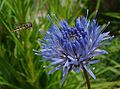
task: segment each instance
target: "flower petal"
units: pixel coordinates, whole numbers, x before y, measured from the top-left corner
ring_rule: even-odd
[[[88,66],[84,65],[84,67],[91,76],[96,80],[96,78],[92,71],[90,70]]]
[[[59,65],[52,70],[47,73],[50,74],[60,69],[62,67]]]
[[[92,60],[88,62],[90,63],[88,64],[95,64],[101,61],[99,60]]]

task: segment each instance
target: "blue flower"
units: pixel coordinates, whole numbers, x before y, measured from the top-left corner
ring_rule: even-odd
[[[74,26],[73,27],[69,26],[67,21],[63,20],[57,23],[59,24],[54,24],[50,27],[42,41],[41,52],[35,51],[36,54],[41,56],[47,60],[51,62],[50,66],[55,66],[55,68],[48,73],[50,74],[58,70],[62,70],[62,75],[63,77],[62,80],[63,83],[65,79],[67,74],[72,70],[76,72],[81,72],[79,71],[84,69],[83,68],[95,79],[96,79],[95,75],[93,73],[88,66],[88,65],[97,63],[100,60],[92,60],[92,58],[101,54],[106,54],[108,53],[104,50],[99,49],[100,46],[104,44],[104,41],[112,38],[113,37],[109,36],[109,32],[103,32],[107,26],[109,24],[99,25],[98,24],[95,19],[91,20],[87,20],[87,17],[80,17],[78,18],[77,18]]]

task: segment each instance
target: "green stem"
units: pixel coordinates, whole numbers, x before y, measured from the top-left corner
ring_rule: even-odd
[[[91,89],[89,77],[87,72],[85,68],[84,67],[83,65],[82,68],[83,66],[83,70],[86,81],[88,89]]]

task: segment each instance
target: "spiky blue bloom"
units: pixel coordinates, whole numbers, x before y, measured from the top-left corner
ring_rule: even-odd
[[[102,42],[111,38],[111,36],[109,36],[109,32],[103,32],[103,31],[107,26],[109,24],[103,26],[99,25],[98,24],[95,19],[91,20],[93,21],[87,20],[87,17],[80,17],[78,18],[77,18],[74,26],[73,27],[69,26],[67,21],[63,20],[60,21],[57,25],[55,24],[52,25],[47,32],[47,33],[43,40],[42,41],[43,46],[41,46],[41,52],[35,51],[37,55],[40,55],[47,60],[51,62],[50,66],[55,66],[55,68],[48,73],[50,74],[61,69],[63,76],[62,81],[63,83],[69,71],[74,70],[72,71],[78,72],[84,68],[94,79],[96,79],[95,75],[93,73],[88,66],[88,65],[97,63],[100,60],[92,60],[92,58],[101,54],[106,54],[108,53],[104,50],[99,49],[99,47],[104,43]]]

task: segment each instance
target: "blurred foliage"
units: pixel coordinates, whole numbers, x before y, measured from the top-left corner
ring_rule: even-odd
[[[98,14],[98,18],[100,23],[105,23],[109,21],[110,21],[111,24],[110,24],[108,28],[110,28],[107,30],[110,30],[112,35],[119,35],[120,33],[119,34],[120,30],[120,21],[119,23],[120,17],[120,8],[119,3],[120,5],[120,0],[93,0],[91,3],[91,0],[89,0],[88,6],[89,5],[90,12],[92,12],[97,8],[94,7],[98,1],[99,2],[101,3],[97,4],[98,6],[98,11],[99,9]],[[91,4],[92,5],[89,4],[90,2]]]
[[[98,18],[98,21],[100,24],[107,23],[109,20],[111,23],[106,30],[107,31],[108,29],[111,33],[111,35],[115,35],[115,37],[112,41],[111,43],[104,47],[103,48],[107,50],[109,53],[108,55],[102,55],[97,58],[101,60],[101,62],[95,65],[93,65],[96,69],[95,68],[94,72],[97,77],[96,81],[91,78],[91,81],[92,89],[115,89],[120,88],[120,56],[119,58],[120,50],[120,35],[119,37],[120,31],[120,21],[119,23],[120,18],[120,14],[119,9],[120,11],[119,3],[120,5],[120,0],[85,0],[0,0],[0,89],[78,89],[85,88],[85,82],[83,77],[82,72],[81,72],[77,74],[71,71],[68,75],[64,85],[62,87],[61,84],[61,71],[59,71],[50,75],[46,73],[50,70],[48,69],[44,69],[43,66],[49,64],[46,62],[39,62],[39,60],[43,58],[37,56],[33,53],[33,49],[37,49],[40,45],[40,43],[38,46],[37,40],[38,38],[42,39],[47,29],[49,28],[50,24],[46,18],[47,14],[53,15],[54,17],[54,13],[58,18],[58,20],[63,19],[67,19],[69,22],[82,15],[86,15],[86,10],[89,9],[89,17],[93,19],[96,13],[96,10],[98,10],[98,13],[96,17]],[[22,24],[28,22],[32,22],[33,26],[32,29],[22,30],[16,33],[12,32],[16,25]],[[38,30],[41,29],[42,33],[40,35],[38,31]],[[73,15],[74,17],[71,16]]]

